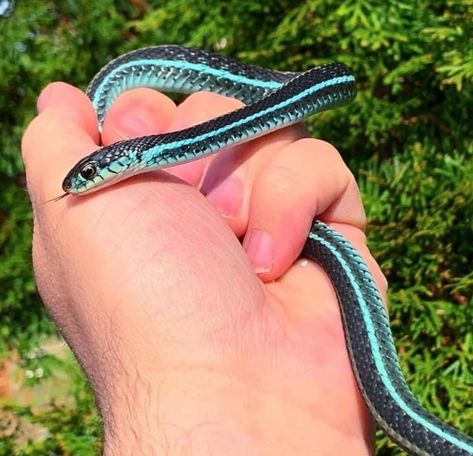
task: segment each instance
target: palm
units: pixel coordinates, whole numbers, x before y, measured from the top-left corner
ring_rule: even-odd
[[[69,202],[75,209],[64,213],[64,230],[82,230],[85,248],[79,250],[73,264],[87,264],[90,260],[101,265],[100,275],[85,267],[81,272],[81,282],[88,288],[98,281],[106,293],[102,299],[109,307],[99,306],[112,326],[114,335],[123,333],[128,340],[145,339],[148,349],[142,365],[148,365],[147,360],[161,360],[163,367],[170,363],[184,366],[202,363],[208,369],[222,369],[243,382],[242,401],[250,394],[273,407],[289,406],[303,416],[309,416],[314,438],[320,442],[334,430],[349,435],[369,435],[370,426],[350,369],[336,297],[322,270],[311,262],[299,261],[278,280],[263,285],[254,273],[237,238],[203,197],[191,187],[163,175],[158,179],[147,177],[135,179],[101,195]],[[172,344],[163,344],[171,336]]]

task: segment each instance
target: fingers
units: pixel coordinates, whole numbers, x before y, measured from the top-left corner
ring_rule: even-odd
[[[347,224],[363,229],[365,222],[365,218],[359,194],[353,177],[334,147],[327,142],[306,138],[291,143],[280,150],[259,175],[253,185],[247,233],[243,244],[255,269],[263,280],[273,280],[285,272],[296,259],[303,247],[311,224],[314,218],[322,218],[328,213],[327,221]]]
[[[312,139],[300,139],[307,133],[300,125],[281,130],[249,143],[222,151],[217,156],[172,168],[170,172],[194,185],[201,185],[202,191],[213,205],[221,212],[237,236],[245,235],[244,246],[255,269],[264,281],[276,279],[295,261],[303,246],[310,224],[315,216],[329,223],[338,223],[356,227],[361,234],[365,223],[364,213],[355,181],[335,149],[325,142]],[[44,201],[60,195],[62,178],[78,159],[96,149],[99,138],[95,114],[90,102],[80,90],[63,83],[56,83],[47,87],[40,96],[38,106],[41,113],[30,125],[23,139],[23,151],[31,197]],[[158,92],[147,89],[137,89],[123,94],[111,108],[104,122],[103,142],[107,144],[125,138],[182,129],[239,108],[242,103],[215,94],[199,93],[190,96],[178,107],[168,98]]]
[[[251,214],[255,211],[250,205],[252,197],[253,187],[259,175],[264,172],[271,160],[278,154],[281,149],[307,134],[305,128],[301,123],[272,133],[219,154],[211,163],[202,186],[202,191],[213,205],[218,209],[237,236],[241,237],[245,234]],[[277,202],[273,201],[271,205],[272,210],[279,211]]]
[[[226,113],[240,108],[243,104],[237,100],[206,92],[199,92],[188,96],[177,108],[175,117],[169,128],[169,131],[177,131],[206,121],[217,117]],[[209,165],[215,157],[214,155],[204,159],[180,165],[167,169],[168,172],[195,186],[200,186],[204,175]],[[232,151],[235,148],[231,148],[218,153],[220,154],[235,155]],[[233,190],[241,192],[242,188]]]
[[[303,246],[311,223],[315,216],[327,222],[346,224],[356,227],[363,238],[362,230],[365,224],[365,216],[355,180],[336,150],[328,143],[311,139],[300,139],[307,133],[299,126],[284,129],[243,145],[224,150],[212,158],[171,168],[170,172],[197,186],[205,174],[201,190],[226,219],[237,236],[245,235],[244,246],[256,270],[264,280],[272,280],[280,276],[295,261]],[[240,102],[209,93],[198,93],[191,96],[177,108],[176,115],[170,126],[170,130],[178,130],[210,119],[241,106]]]
[[[142,136],[161,133],[167,131],[176,113],[176,105],[170,98],[154,90],[145,88],[141,88],[124,92],[111,107],[106,116],[103,127],[102,140],[105,145],[125,139]]]
[[[62,194],[62,180],[71,167],[80,159],[98,148],[99,136],[95,112],[87,96],[81,90],[61,82],[49,84],[41,94],[38,100],[39,115],[32,121],[23,137],[22,148],[30,193],[33,200],[45,202]],[[103,142],[107,144],[124,138],[161,132],[166,130],[174,116],[176,109],[175,104],[167,97],[153,90],[147,89],[137,89],[123,94],[111,108],[105,120],[103,132]]]
[[[78,159],[96,149],[99,137],[95,113],[90,102],[84,93],[77,88],[58,81],[47,86],[40,95],[38,102],[38,109],[40,113],[29,125],[23,137],[22,144],[23,159],[25,164],[28,187],[33,203],[42,202],[58,196],[62,193],[61,183],[65,175],[70,168]]]
[[[181,130],[219,116],[227,112],[237,109],[242,106],[241,102],[215,94],[202,92],[193,94],[187,98],[177,107],[167,96],[150,89],[137,89],[123,93],[112,106],[106,117],[102,134],[104,144],[109,144],[124,139],[139,136]],[[166,169],[166,171],[195,186],[200,184],[208,165],[214,157],[204,159]]]
[[[38,98],[37,105],[38,112],[42,113],[46,110],[55,109],[60,110],[63,117],[70,118],[77,123],[83,129],[97,142],[98,138],[97,122],[95,112],[88,98],[80,89],[63,82],[53,82],[45,87]]]

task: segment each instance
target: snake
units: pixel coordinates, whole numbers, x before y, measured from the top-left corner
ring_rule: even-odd
[[[119,56],[108,63],[93,78],[86,91],[96,111],[100,132],[108,110],[120,94],[130,89],[144,87],[176,93],[211,92],[238,99],[244,103],[243,107],[200,124],[178,131],[123,140],[100,148],[82,159],[67,173],[62,184],[64,192],[59,198],[69,195],[83,195],[116,183],[135,174],[161,169],[206,157],[226,147],[238,144],[301,121],[311,115],[346,104],[356,97],[356,82],[352,71],[342,63],[329,63],[300,72],[277,71],[246,64],[234,58],[203,50],[173,45],[162,45],[138,49]],[[322,267],[332,283],[338,300],[348,355],[358,388],[375,422],[394,443],[411,455],[459,456],[473,455],[473,439],[435,417],[413,395],[402,372],[391,330],[387,310],[367,265],[349,241],[328,225],[316,219],[311,225],[302,253]]]

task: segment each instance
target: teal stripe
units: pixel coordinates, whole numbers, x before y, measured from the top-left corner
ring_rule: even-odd
[[[282,83],[271,81],[264,81],[248,78],[244,76],[234,74],[224,70],[214,68],[206,65],[174,60],[145,59],[128,62],[123,64],[111,71],[103,80],[98,87],[94,95],[93,102],[94,106],[96,106],[103,90],[109,79],[114,77],[116,74],[124,69],[137,65],[155,65],[170,68],[175,68],[187,70],[194,70],[202,73],[206,73],[214,76],[227,79],[242,84],[251,85],[262,88],[274,90],[282,86]]]
[[[157,146],[159,152],[180,147],[184,145],[191,145],[196,142],[204,141],[216,136],[229,130],[244,125],[273,112],[291,105],[303,98],[327,87],[343,83],[355,81],[353,76],[339,76],[322,82],[311,87],[297,94],[290,98],[283,101],[264,110],[251,115],[217,129],[192,138],[177,141]],[[155,148],[152,148],[145,152],[152,154],[154,153]]]
[[[369,308],[369,304],[367,303],[353,274],[350,267],[338,250],[336,245],[332,245],[325,239],[316,234],[311,232],[308,236],[315,241],[325,246],[337,259],[340,265],[349,278],[352,287],[357,297],[366,327],[373,357],[375,361],[375,365],[382,380],[386,388],[399,407],[408,415],[417,422],[433,433],[466,451],[473,452],[473,448],[469,445],[450,434],[445,432],[441,429],[431,423],[411,409],[401,396],[397,392],[386,370],[384,360],[379,347],[378,340],[375,334],[374,327]],[[363,261],[360,256],[359,261]]]

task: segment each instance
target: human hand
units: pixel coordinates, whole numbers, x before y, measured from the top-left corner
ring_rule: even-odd
[[[180,454],[188,450],[195,454],[260,455],[367,454],[371,451],[373,427],[357,389],[349,364],[336,296],[324,272],[312,262],[295,261],[303,245],[312,219],[316,216],[337,229],[350,240],[366,260],[383,294],[386,289],[385,281],[365,246],[363,210],[355,181],[332,145],[306,137],[302,126],[291,127],[225,151],[212,158],[179,166],[166,172],[139,175],[89,196],[62,198],[59,202],[42,203],[60,194],[62,178],[77,160],[96,149],[100,138],[92,105],[81,91],[61,82],[46,87],[38,102],[40,112],[24,135],[23,152],[34,217],[33,258],[38,288],[45,303],[91,381],[104,422],[105,454]],[[239,107],[239,102],[212,94],[195,94],[177,107],[165,95],[143,88],[123,94],[110,111],[101,136],[105,145],[123,138],[180,129]]]

